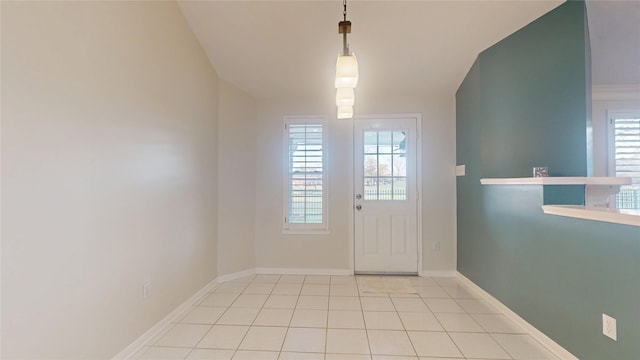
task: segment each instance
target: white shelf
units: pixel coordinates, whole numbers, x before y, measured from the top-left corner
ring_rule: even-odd
[[[635,226],[640,226],[640,210],[624,209],[592,208],[582,206],[566,205],[543,205],[542,208],[545,214],[562,216],[583,219],[621,224]]]
[[[631,178],[617,177],[534,177],[528,178],[485,178],[480,180],[482,185],[614,185],[618,186],[631,184]]]

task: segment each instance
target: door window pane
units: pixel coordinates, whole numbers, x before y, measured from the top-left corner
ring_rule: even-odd
[[[364,200],[407,200],[406,186],[407,166],[406,157],[406,131],[365,131],[364,134]]]

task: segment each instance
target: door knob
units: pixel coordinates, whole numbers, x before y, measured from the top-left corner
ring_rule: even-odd
[[[356,199],[361,199],[362,197],[362,195],[361,194],[357,194],[356,197]]]
[[[356,207],[356,210],[361,210],[362,208],[362,206],[360,205],[356,205],[355,209]]]

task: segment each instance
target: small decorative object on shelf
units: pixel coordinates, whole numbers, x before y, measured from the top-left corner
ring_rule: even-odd
[[[533,167],[533,177],[548,177],[548,167]]]

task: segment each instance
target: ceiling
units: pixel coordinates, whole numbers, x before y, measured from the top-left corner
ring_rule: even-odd
[[[348,2],[348,18],[352,23],[352,32],[348,38],[351,50],[357,55],[360,69],[360,80],[356,96],[374,98],[391,94],[396,97],[454,93],[477,56],[480,52],[559,5],[563,0],[507,1],[486,1],[482,0],[462,1],[353,1]],[[336,23],[342,18],[342,1],[195,1],[181,0],[179,4],[190,25],[220,77],[242,89],[257,99],[300,99],[329,98],[334,96],[333,81],[336,57],[343,47]],[[601,6],[596,6],[595,12],[602,11]]]
[[[592,84],[597,85],[640,85],[640,1],[636,0],[628,1],[587,1],[587,12],[591,43],[592,67]]]

